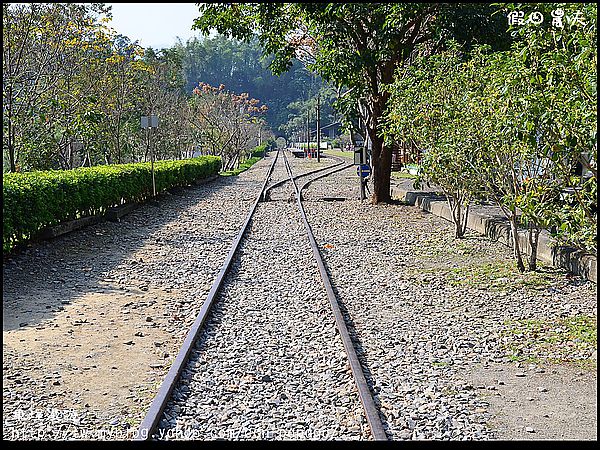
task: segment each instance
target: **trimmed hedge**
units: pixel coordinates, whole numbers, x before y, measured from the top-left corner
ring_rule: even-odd
[[[67,170],[34,171],[23,173],[11,173],[3,175],[3,254],[9,251],[17,244],[26,241],[43,228],[81,217],[105,213],[107,209],[124,203],[141,201],[152,196],[152,183],[151,164],[147,163],[107,165]],[[156,161],[154,165],[156,189],[157,193],[176,186],[185,186],[196,180],[218,174],[221,166],[220,158],[212,156],[203,156],[186,160]]]
[[[221,176],[235,176],[240,174],[248,169],[257,162],[261,160],[261,157],[253,157],[248,159],[237,168],[229,171],[225,171],[220,173]]]

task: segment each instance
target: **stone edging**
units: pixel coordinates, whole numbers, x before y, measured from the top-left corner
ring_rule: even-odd
[[[542,232],[539,237],[537,252],[537,256],[540,261],[554,266],[560,267],[582,276],[597,284],[597,274],[596,257],[569,247],[561,246],[552,246],[556,241],[549,236],[547,232]],[[391,185],[391,199],[403,201],[450,221],[452,221],[451,212],[444,197],[431,192],[408,190],[401,186]],[[511,247],[510,227],[506,219],[497,215],[488,215],[482,212],[470,211],[467,223],[467,227]],[[530,255],[530,247],[525,231],[519,233],[519,241],[524,253]]]

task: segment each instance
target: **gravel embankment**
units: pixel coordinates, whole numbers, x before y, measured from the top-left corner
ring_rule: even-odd
[[[8,439],[122,439],[130,437],[142,418],[208,292],[234,238],[258,192],[274,153],[239,176],[223,178],[205,185],[187,188],[161,198],[156,206],[144,205],[121,219],[120,223],[102,223],[38,244],[4,261],[3,274],[3,438]]]
[[[505,320],[547,318],[585,314],[597,316],[596,285],[558,272],[548,274],[550,280],[539,286],[514,285],[500,290],[465,282],[454,286],[446,277],[451,270],[486,264],[513,261],[509,248],[471,232],[463,241],[454,241],[450,222],[410,206],[394,205],[374,206],[358,200],[358,181],[352,168],[311,184],[305,198],[308,217],[341,300],[349,312],[357,340],[364,351],[362,358],[374,381],[382,412],[394,439],[489,439],[498,436],[486,423],[490,417],[485,394],[495,390],[496,386],[471,386],[467,373],[476,365],[507,361],[501,346]],[[326,196],[347,197],[343,202],[319,201]],[[544,371],[534,365],[517,376],[525,376],[527,371]]]
[[[281,200],[259,203],[250,231],[242,242],[239,254],[201,334],[190,361],[175,392],[175,402],[170,400],[156,437],[166,439],[369,439],[369,433],[341,341],[336,331],[334,318],[295,203],[286,202],[293,187],[288,183],[274,195]],[[317,163],[289,158],[294,173],[304,173]],[[288,177],[281,156],[271,180],[277,181]]]
[[[3,438],[8,439],[131,439],[197,314],[256,195],[275,153],[243,173],[161,198],[159,206],[145,205],[116,222],[102,223],[35,245],[3,262]],[[539,365],[523,365],[497,374],[508,362],[503,346],[507,338],[510,321],[529,319],[551,320],[580,315],[597,317],[596,285],[558,271],[545,270],[538,281],[502,270],[502,264],[512,262],[511,249],[470,232],[464,240],[454,240],[451,223],[409,205],[373,205],[357,200],[359,189],[354,167],[312,183],[304,196],[306,213],[348,317],[368,379],[373,383],[389,435],[395,439],[501,439],[491,420],[489,398],[508,386],[515,401],[535,405],[534,395],[520,393],[514,380],[534,380],[549,374]],[[294,204],[285,201],[291,195],[278,191],[279,202],[260,203],[253,229],[229,279],[235,283],[225,289],[198,344],[193,362],[200,372],[188,371],[163,423],[164,438],[297,439],[369,439],[369,434],[319,275]],[[570,439],[569,429],[587,427],[591,419],[578,417],[577,405],[555,404],[553,411],[569,410],[560,437]],[[492,366],[499,385],[474,383],[471,371]],[[309,170],[317,162],[290,158],[296,173]],[[271,182],[287,177],[281,160]],[[570,352],[588,359],[588,347]],[[595,433],[580,429],[582,437],[594,439]],[[282,283],[274,290],[265,285],[271,280]],[[323,197],[347,198],[343,201],[322,201]],[[558,398],[569,398],[567,386]],[[559,424],[552,416],[545,424]],[[553,397],[552,387],[542,395]]]

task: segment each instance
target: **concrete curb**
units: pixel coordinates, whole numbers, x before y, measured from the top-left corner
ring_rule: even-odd
[[[566,269],[575,274],[580,275],[597,284],[597,274],[596,257],[573,248],[562,246],[555,246],[556,241],[544,230],[539,237],[537,252],[537,259],[548,264]],[[435,192],[417,191],[406,189],[405,187],[391,185],[391,198],[408,203],[452,222],[452,215],[444,196],[437,195]],[[512,247],[510,236],[510,226],[500,211],[490,215],[480,211],[470,211],[467,223],[467,227],[506,245]],[[528,256],[532,253],[525,231],[519,231],[519,240],[521,247]]]

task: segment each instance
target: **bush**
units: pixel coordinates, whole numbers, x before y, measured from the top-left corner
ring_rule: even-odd
[[[257,157],[262,158],[264,154],[265,151],[273,151],[277,149],[277,145],[274,139],[269,139],[269,140],[262,143],[254,148],[251,153],[251,157]]]
[[[152,196],[152,176],[150,163],[138,163],[134,164],[109,165],[61,171],[57,170],[3,174],[3,253],[10,251],[16,244],[26,241],[43,228],[81,217],[104,213],[107,209],[124,203],[140,201]],[[195,180],[207,177],[218,173],[221,163],[220,158],[212,156],[204,156],[192,159],[154,162],[156,191],[161,192],[171,187],[188,185]]]

